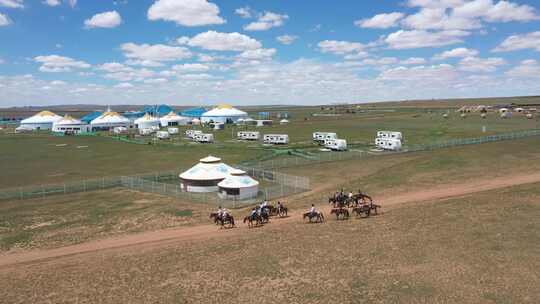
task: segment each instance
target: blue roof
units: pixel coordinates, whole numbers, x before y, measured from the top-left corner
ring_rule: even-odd
[[[134,111],[132,112],[126,112],[122,113],[123,116],[127,118],[133,119],[141,117],[145,115],[146,113],[147,112],[139,111]]]
[[[148,113],[154,116],[164,116],[168,114],[172,111],[174,111],[174,109],[167,105],[161,104],[163,105],[159,105],[147,106],[143,109],[143,112]]]
[[[201,117],[203,113],[207,112],[207,109],[200,107],[196,108],[191,108],[180,112],[180,114],[181,116],[192,117],[200,118]]]
[[[80,119],[81,121],[86,123],[88,124],[93,120],[100,116],[103,112],[101,111],[94,111],[84,116]]]

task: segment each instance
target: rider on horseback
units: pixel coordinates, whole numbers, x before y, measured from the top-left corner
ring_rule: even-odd
[[[312,216],[316,216],[318,213],[318,212],[315,207],[314,204],[312,204],[310,209],[309,212]]]
[[[251,219],[254,220],[257,218],[257,209],[255,208],[253,208],[250,214]]]

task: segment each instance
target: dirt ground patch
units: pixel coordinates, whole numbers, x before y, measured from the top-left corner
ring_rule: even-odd
[[[536,303],[540,293],[537,287],[540,283],[540,232],[537,228],[540,223],[540,183],[469,194],[456,199],[397,205],[380,216],[339,222],[330,219],[326,224],[306,224],[299,221],[275,224],[228,237],[171,242],[164,246],[144,246],[136,249],[105,251],[98,254],[77,255],[41,263],[1,269],[0,274],[0,295],[6,303],[29,302],[36,303],[69,302],[76,298],[78,303],[156,302],[165,303],[235,303],[244,302],[275,303],[352,303],[356,302],[393,303]]]

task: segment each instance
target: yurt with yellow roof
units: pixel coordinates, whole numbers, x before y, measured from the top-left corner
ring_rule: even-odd
[[[109,108],[106,112],[102,113],[101,115],[91,121],[90,123],[92,130],[108,130],[112,129],[116,127],[124,127],[128,128],[131,127],[131,121],[127,118],[123,116],[118,113],[113,111]]]
[[[236,123],[240,118],[244,119],[248,118],[248,114],[245,112],[235,108],[230,105],[226,104],[222,104],[217,107],[213,109],[202,114],[201,119],[201,123]]]
[[[63,118],[62,117],[52,112],[48,111],[42,111],[34,115],[21,121],[20,128],[28,130],[51,130],[53,126],[54,122],[55,122]]]
[[[191,120],[190,118],[178,115],[176,112],[172,111],[170,113],[160,118],[160,122],[162,127],[173,126],[183,125],[187,125]]]
[[[90,130],[90,126],[78,119],[74,118],[67,114],[63,118],[53,123],[52,131],[54,132],[68,134],[77,134],[91,131]]]
[[[154,127],[158,127],[158,129],[160,125],[160,121],[159,118],[154,117],[147,113],[145,115],[139,118],[135,119],[134,123],[135,123],[136,128],[141,129],[150,129]]]

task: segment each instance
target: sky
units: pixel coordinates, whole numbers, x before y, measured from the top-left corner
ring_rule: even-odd
[[[536,0],[420,0],[338,1],[316,0],[305,1],[251,0],[78,0],[0,0],[0,107],[35,105],[81,104],[140,104],[209,105],[224,103],[238,105],[287,104],[306,105],[399,100],[540,95],[540,2]]]

